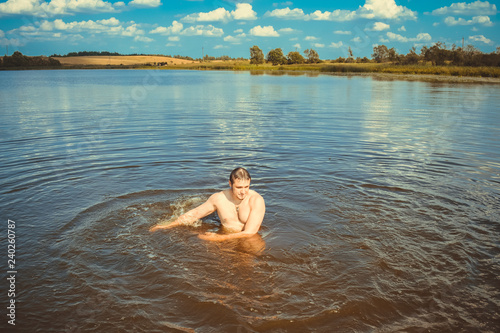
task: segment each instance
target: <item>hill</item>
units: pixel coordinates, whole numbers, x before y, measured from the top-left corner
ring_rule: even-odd
[[[186,60],[163,56],[145,55],[136,55],[132,56],[85,56],[63,57],[52,57],[57,60],[64,66],[104,66],[109,65],[118,66],[122,65],[127,66],[153,64],[159,64],[168,66],[183,65],[195,63],[199,63],[196,61]]]

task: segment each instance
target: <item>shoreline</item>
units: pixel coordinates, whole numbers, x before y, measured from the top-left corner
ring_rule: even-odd
[[[328,65],[313,65],[308,68],[304,66],[299,68],[291,66],[288,68],[284,66],[277,66],[241,65],[218,63],[190,63],[171,66],[156,66],[148,64],[114,65],[101,65],[93,64],[85,65],[81,64],[63,65],[59,67],[37,67],[3,68],[0,71],[47,70],[135,70],[182,70],[215,71],[250,72],[253,75],[279,75],[300,76],[305,75],[310,76],[329,75],[347,77],[370,77],[375,80],[394,81],[415,81],[441,83],[485,84],[500,84],[500,77],[469,76],[434,74],[408,73],[398,73],[374,71],[365,71],[361,72],[345,70],[346,71],[332,71],[322,70]]]

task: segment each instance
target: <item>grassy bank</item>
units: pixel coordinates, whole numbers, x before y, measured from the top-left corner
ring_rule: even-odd
[[[352,73],[380,73],[391,74],[414,75],[433,75],[463,77],[473,77],[500,78],[500,67],[478,67],[444,66],[420,65],[398,65],[373,63],[353,64],[334,64],[330,63],[312,64],[284,65],[274,66],[270,64],[251,65],[249,62],[223,61],[225,62],[208,62],[162,67],[168,69],[219,70],[246,71],[302,71],[326,73],[341,73],[345,74]]]
[[[483,67],[449,66],[414,65],[399,65],[377,64],[331,64],[329,65],[325,65],[320,69],[322,72],[359,73],[386,73],[397,74],[426,75],[462,76],[500,78],[500,68],[496,67]]]

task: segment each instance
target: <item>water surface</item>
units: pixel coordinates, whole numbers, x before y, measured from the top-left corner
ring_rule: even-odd
[[[16,221],[17,294],[16,332],[372,332],[494,332],[500,329],[500,218],[500,96],[498,86],[392,81],[322,75],[282,76],[221,72],[108,70],[0,72],[1,218]],[[244,165],[252,175],[252,187],[266,198],[267,214],[259,235],[250,239],[213,244],[196,238],[200,232],[219,230],[220,222],[215,214],[204,219],[202,226],[181,228],[152,234],[147,230],[155,223],[196,206],[213,193],[226,187],[230,170]],[[11,329],[4,315],[0,327]],[[1,244],[7,244],[5,222]],[[7,285],[4,265],[2,291]]]

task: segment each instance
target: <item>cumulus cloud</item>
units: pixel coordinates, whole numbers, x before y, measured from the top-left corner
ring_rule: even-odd
[[[420,33],[414,38],[408,38],[401,35],[390,32],[386,32],[388,33],[386,34],[390,41],[405,42],[428,42],[432,40],[432,37],[427,33]]]
[[[174,20],[172,23],[173,24],[169,27],[161,27],[163,26],[158,27],[151,31],[150,32],[150,33],[157,34],[168,35],[177,34],[181,32],[183,28],[183,24],[179,22]]]
[[[241,43],[241,39],[237,37],[234,37],[230,35],[229,35],[225,37],[224,36],[224,41],[234,44],[239,44]]]
[[[378,19],[376,18],[393,19],[416,19],[417,16],[415,12],[403,6],[398,6],[395,2],[395,0],[366,0],[365,4],[354,11],[348,10],[342,10],[338,9],[333,11],[323,11],[317,10],[309,14],[305,14],[303,10],[299,8],[291,9],[288,7],[274,10],[265,14],[265,16],[283,19],[306,20],[340,21],[349,21],[359,18]]]
[[[147,8],[150,7],[158,7],[162,4],[160,0],[133,0],[129,2],[129,4],[130,6]]]
[[[254,20],[257,18],[256,13],[252,8],[251,4],[245,3],[241,3],[236,5],[236,9],[232,11],[229,11],[222,7],[221,7],[209,12],[204,12],[196,13],[188,15],[180,20],[187,23],[204,22],[227,22],[231,20]]]
[[[454,17],[448,16],[444,21],[445,24],[449,26],[464,25],[477,25],[492,26],[493,24],[488,16],[476,16],[471,18],[473,19],[469,20],[466,20],[462,18],[455,19]]]
[[[280,31],[278,32],[283,33],[293,33],[297,31],[298,30],[296,30],[292,28],[283,28],[278,30]]]
[[[138,24],[131,22],[127,23],[121,22],[115,18],[109,18],[111,19],[93,21],[95,20],[65,22],[61,19],[57,19],[52,21],[46,20],[23,26],[17,29],[12,30],[11,33],[15,33],[23,37],[41,40],[62,40],[75,41],[85,38],[80,34],[90,34],[94,35],[99,34],[113,36],[133,37],[134,41],[149,42],[154,40],[144,36],[145,32]]]
[[[367,28],[364,30],[369,31],[379,31],[388,30],[390,27],[391,26],[387,24],[382,22],[375,22],[372,26],[371,28]]]
[[[267,16],[285,19],[304,19],[307,17],[306,16],[302,9],[297,9],[299,8],[293,9],[291,9],[288,7],[281,9],[276,9],[271,12],[267,12],[265,15]]]
[[[236,4],[236,10],[232,11],[231,13],[232,17],[236,20],[253,20],[257,19],[257,13],[253,10],[251,5],[247,3],[238,3],[240,4]]]
[[[337,42],[339,43],[332,42],[329,46],[329,47],[336,48],[340,48],[344,46],[342,45],[344,45],[342,41]]]
[[[489,39],[482,35],[477,35],[473,36],[469,36],[469,40],[471,41],[480,42],[487,44],[493,44],[493,41]]]
[[[221,28],[217,28],[212,25],[205,26],[203,25],[198,25],[196,26],[191,26],[185,29],[180,32],[181,35],[192,36],[218,37],[222,36],[224,33],[222,29]]]
[[[265,26],[263,27],[259,25],[253,28],[249,31],[250,35],[262,37],[279,37],[279,33],[274,30],[273,26]]]
[[[306,36],[305,39],[307,41],[314,41],[318,39],[317,37],[311,36]]]
[[[449,6],[442,7],[431,12],[431,14],[436,15],[467,15],[471,16],[480,15],[494,15],[498,12],[495,4],[491,4],[487,1],[476,1],[468,4],[464,2],[454,3]]]
[[[88,13],[111,12],[116,11],[116,8],[121,7],[122,3],[113,4],[102,0],[54,0],[47,2],[40,0],[9,0],[3,3],[0,3],[0,16],[7,15],[27,15],[39,17],[50,17],[56,15],[68,15],[76,13]]]
[[[319,43],[313,43],[312,45],[317,48],[321,48],[325,47],[325,44]]]
[[[150,42],[154,41],[154,40],[148,37],[142,36],[135,36],[134,39],[134,41],[146,42]]]
[[[416,13],[407,8],[403,6],[398,6],[395,2],[395,0],[366,0],[366,4],[357,11],[364,17],[369,18],[381,18],[394,19],[401,18],[416,19],[417,16]]]
[[[338,30],[333,32],[334,34],[345,35],[350,35],[353,33],[350,31],[342,31]]]

